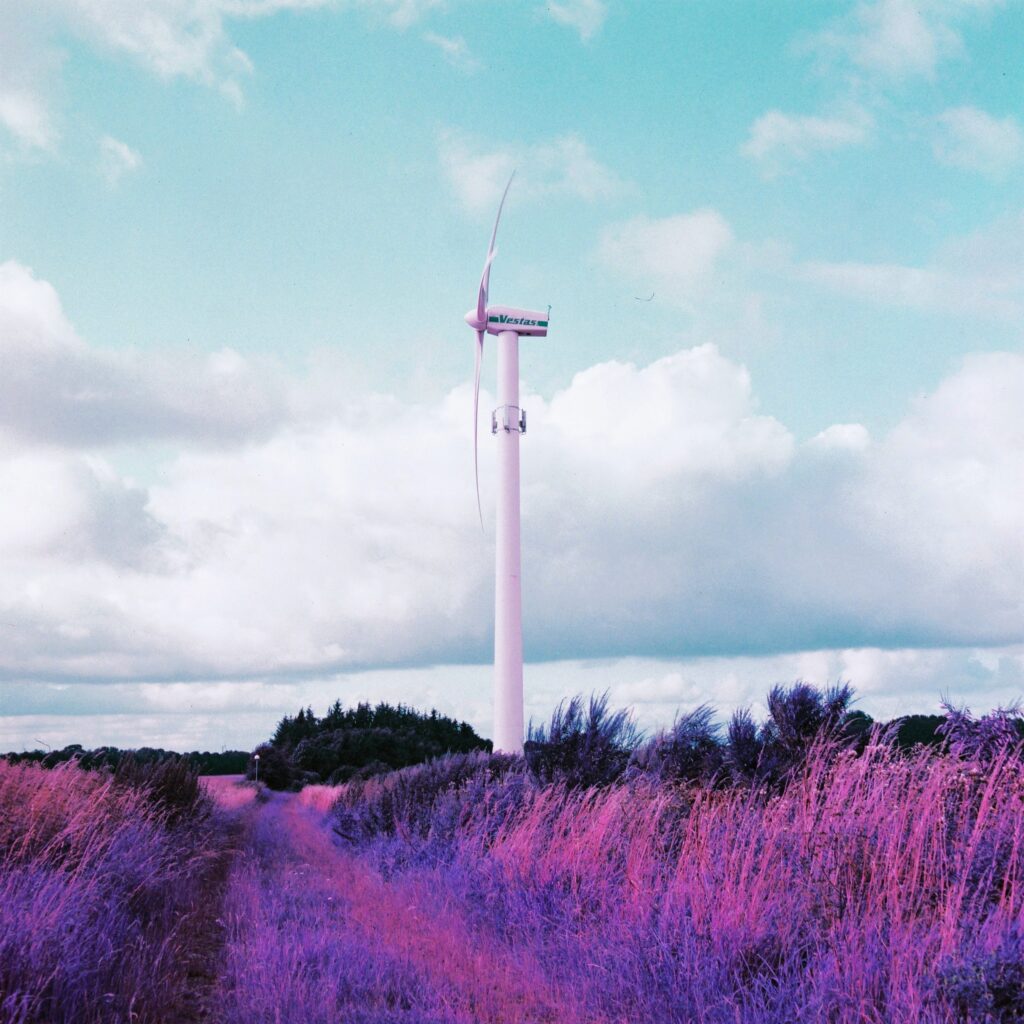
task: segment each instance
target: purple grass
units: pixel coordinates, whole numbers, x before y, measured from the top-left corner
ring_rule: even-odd
[[[0,764],[0,1020],[7,1024],[103,1024],[162,1021],[183,987],[189,913],[197,897],[204,852],[211,839],[196,799],[188,821],[182,820],[181,809],[154,797],[154,790],[69,765],[49,771],[33,765]]]
[[[859,757],[823,743],[812,749],[804,774],[771,799],[745,789],[719,792],[647,781],[591,790],[513,785],[511,776],[482,789],[477,777],[454,791],[442,781],[433,800],[433,822],[425,822],[423,809],[356,845],[392,884],[439,894],[438,905],[458,905],[478,935],[499,938],[501,948],[535,966],[553,990],[566,996],[556,1020],[752,1021],[1016,1021],[1024,1019],[1024,971],[1020,957],[1024,932],[1024,769],[1010,745],[983,763],[922,751],[909,758],[878,742]],[[342,789],[339,819],[350,830],[354,812]],[[462,804],[454,830],[452,804]],[[377,786],[399,785],[399,774]]]
[[[800,749],[781,769],[732,772],[729,762],[710,759],[708,716],[682,721],[608,785],[586,786],[557,759],[546,759],[561,781],[543,784],[524,758],[478,754],[452,756],[380,777],[294,794],[273,794],[223,782],[211,789],[239,846],[217,907],[224,940],[211,957],[211,993],[203,1020],[234,1024],[602,1024],[633,1020],[675,1024],[773,1024],[777,1022],[999,1024],[1024,1021],[1024,764],[1016,726],[1003,712],[991,720],[951,715],[946,745],[902,753],[879,734],[853,746],[830,727]],[[0,1018],[4,1023],[182,1021],[167,1009],[178,1004],[198,879],[215,846],[212,820],[154,801],[154,790],[75,770],[0,767]]]

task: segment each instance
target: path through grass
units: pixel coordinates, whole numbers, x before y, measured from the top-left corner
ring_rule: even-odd
[[[386,881],[367,862],[337,846],[323,817],[290,794],[273,794],[267,802],[243,809],[245,836],[227,884],[224,907],[226,938],[223,969],[213,1000],[225,1024],[337,1024],[391,1024],[397,1022],[536,1024],[571,1020],[571,994],[555,992],[537,965],[512,952],[499,938],[470,925],[457,907],[413,879]]]

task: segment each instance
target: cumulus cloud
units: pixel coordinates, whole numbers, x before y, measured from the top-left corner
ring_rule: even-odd
[[[602,233],[597,252],[599,262],[627,277],[631,282],[645,288],[650,284],[687,304],[700,296],[714,280],[722,259],[734,245],[734,232],[721,214],[712,209],[699,209],[693,212],[656,219],[641,216],[609,227]]]
[[[132,743],[179,749],[249,749],[265,739],[278,719],[308,705],[321,714],[339,695],[349,706],[361,700],[405,702],[468,720],[484,737],[493,734],[489,667],[480,665],[435,666],[325,675],[302,679],[251,679],[178,683],[92,683],[84,687],[65,683],[0,683],[0,749],[38,748],[41,742],[58,748],[74,741],[89,746]],[[1011,703],[1024,692],[1024,646],[1009,647],[882,650],[878,648],[812,651],[757,657],[713,657],[674,659],[626,658],[529,664],[526,673],[526,713],[535,722],[548,720],[555,705],[569,695],[609,691],[613,707],[632,707],[638,725],[652,731],[668,726],[676,715],[709,702],[723,719],[737,707],[752,706],[756,715],[765,715],[764,699],[772,683],[803,679],[818,685],[844,680],[854,682],[859,706],[881,722],[906,713],[937,712],[941,696],[967,702],[976,712]]]
[[[962,24],[972,18],[976,18],[1003,5],[1003,0],[861,0],[850,13],[834,21],[814,42],[817,47],[826,57],[846,59],[862,71],[889,81],[918,77],[932,80],[943,60],[961,56],[963,52]]]
[[[217,425],[202,417],[210,394],[183,413],[146,359],[127,373],[78,339],[51,287],[8,263],[1,337],[16,341],[3,360],[63,425],[47,427],[39,413],[0,403],[8,418],[0,435],[0,543],[6,568],[0,582],[0,677],[25,680],[308,680],[371,667],[486,662],[490,654],[493,542],[476,524],[466,386],[421,406],[370,395],[336,410],[302,404],[300,380],[278,418],[246,420],[249,392],[226,386]],[[759,405],[747,370],[704,344],[643,366],[613,361],[589,367],[551,397],[524,395],[532,430],[524,441],[524,578],[527,656],[533,661],[645,655],[663,658],[764,655],[789,651],[1005,646],[1021,642],[1024,496],[1024,357],[1008,353],[974,357],[910,410],[893,432],[873,440],[856,424],[834,424],[805,446]],[[143,488],[118,474],[108,451],[129,436],[179,440],[151,484]],[[101,431],[79,410],[80,380],[118,415]],[[485,522],[493,523],[493,467],[485,445],[482,460]],[[206,367],[185,359],[177,378],[202,394]],[[239,357],[222,357],[221,371],[232,372]]]
[[[975,107],[964,106],[947,109],[937,119],[937,134],[934,145],[935,155],[942,162],[998,179],[1005,177],[1024,157],[1024,132],[1016,119],[1011,116],[999,119]]]
[[[251,70],[249,59],[231,43],[224,25],[227,17],[251,13],[259,5],[241,0],[163,0],[158,4],[119,0],[50,0],[45,4],[5,5],[0,14],[0,35],[4,40],[4,60],[0,67],[0,121],[23,146],[51,150],[58,139],[49,100],[63,57],[59,39],[66,34],[76,36],[101,51],[128,57],[150,72],[164,78],[185,78],[219,88],[237,103],[241,97],[241,83]]]
[[[824,452],[843,451],[854,453],[864,452],[870,444],[870,434],[862,424],[834,424],[814,436],[806,445],[812,449]]]
[[[0,549],[8,559],[33,558],[87,562],[101,561],[110,565],[127,567],[144,563],[147,550],[160,536],[160,527],[146,511],[146,493],[121,479],[106,461],[95,456],[83,458],[52,452],[21,452],[0,459],[0,490],[6,497],[0,512]],[[29,507],[35,513],[29,517],[24,514]]]
[[[872,128],[872,119],[862,108],[856,108],[840,116],[829,117],[788,114],[778,110],[771,110],[760,116],[751,127],[750,136],[741,149],[743,154],[758,162],[767,170],[777,170],[788,161],[804,160],[817,152],[829,151],[865,143],[869,139]]]
[[[562,0],[562,2],[549,2],[543,9],[551,19],[558,23],[574,29],[583,41],[589,40],[600,30],[607,16],[607,7],[603,0]]]
[[[1024,537],[1018,529],[1024,490],[1024,436],[1020,403],[1024,390],[1024,357],[1009,352],[969,355],[960,371],[943,382],[887,437],[871,467],[871,490],[865,495],[900,538],[901,554],[937,555],[931,582],[939,585],[933,600],[956,605],[988,577],[994,589],[1004,594],[1006,610],[1024,609]]]
[[[8,88],[0,93],[0,122],[18,142],[28,149],[46,150],[52,148],[56,141],[57,133],[50,114],[39,97],[25,90]]]
[[[270,431],[283,417],[287,400],[274,381],[232,350],[202,356],[142,356],[131,351],[105,352],[89,346],[79,338],[65,316],[55,289],[16,261],[0,263],[0,352],[5,370],[0,377],[0,432],[22,443],[47,444],[80,449],[103,445],[171,440],[220,443],[251,438]]]
[[[443,172],[460,204],[471,213],[493,212],[513,170],[518,168],[516,197],[519,201],[554,196],[565,196],[591,201],[609,198],[621,193],[627,187],[615,174],[596,159],[585,142],[574,133],[547,141],[523,146],[494,146],[489,142],[446,130],[439,136],[439,155]]]
[[[618,475],[621,490],[640,493],[659,481],[685,475],[695,483],[704,479],[737,480],[752,474],[772,473],[790,461],[794,444],[790,433],[772,417],[756,414],[750,377],[745,369],[725,359],[713,345],[706,344],[659,360],[645,367],[615,361],[599,364],[581,372],[541,410],[541,417],[559,436],[558,452],[565,471],[586,479],[582,486],[600,491],[609,471]],[[603,407],[612,413],[605,416],[592,414]],[[615,415],[615,408],[628,409],[628,416]]]
[[[54,148],[58,137],[57,127],[43,95],[44,84],[56,71],[59,65],[59,53],[49,44],[43,21],[25,5],[0,5],[0,37],[3,41],[3,59],[0,63],[0,125],[19,149],[43,151]]]

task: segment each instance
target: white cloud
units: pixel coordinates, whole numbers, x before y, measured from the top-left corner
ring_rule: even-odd
[[[725,219],[714,209],[700,209],[693,212],[654,220],[643,216],[604,229],[597,252],[597,259],[606,266],[624,275],[639,287],[667,291],[677,299],[687,303],[698,297],[709,286],[722,259],[734,245],[734,234]]]
[[[1016,297],[1004,296],[985,281],[964,274],[933,267],[911,267],[893,264],[873,264],[853,262],[833,263],[810,262],[803,265],[801,272],[806,279],[839,292],[880,304],[930,311],[942,311],[960,314],[1016,318],[1021,308]]]
[[[1024,422],[1020,404],[1024,393],[1024,356],[1007,352],[969,355],[960,371],[947,379],[906,417],[885,441],[872,465],[871,498],[888,523],[900,525],[902,552],[916,551],[918,556],[937,555],[934,580],[944,582],[936,599],[957,603],[989,572],[994,587],[1003,588],[1008,607],[1024,607],[1024,535],[1019,529],[1024,495]]]
[[[84,457],[47,451],[22,452],[0,459],[0,492],[6,497],[0,512],[0,550],[16,566],[24,558],[92,563],[98,561],[119,567],[145,564],[151,545],[160,538],[160,526],[146,513],[146,493],[120,479],[105,460],[94,456]],[[33,509],[31,517],[24,515],[26,509]]]
[[[869,433],[863,424],[834,424],[820,432],[807,443],[808,447],[822,452],[843,451],[853,453],[860,453],[866,451],[871,442]]]
[[[746,369],[726,360],[713,345],[707,344],[663,358],[645,367],[614,361],[595,365],[575,375],[569,387],[556,394],[540,414],[545,425],[557,432],[559,455],[566,473],[571,472],[583,486],[606,487],[612,473],[621,492],[639,494],[659,481],[684,476],[692,480],[735,480],[777,471],[789,463],[794,443],[788,431],[772,417],[755,414],[751,381]],[[594,409],[629,409],[629,415],[594,415]]]
[[[243,358],[229,351],[205,356],[141,356],[130,351],[104,352],[87,346],[64,316],[56,291],[14,260],[0,264],[0,356],[6,371],[0,377],[0,431],[24,444],[49,444],[69,448],[150,442],[160,439],[223,443],[231,439],[251,438],[272,429],[284,416],[286,401],[275,382]],[[183,374],[191,381],[188,388],[180,387]]]
[[[18,149],[43,151],[53,149],[57,143],[58,131],[55,121],[43,97],[43,85],[59,68],[59,54],[48,42],[43,19],[27,5],[0,4],[0,37],[3,41],[3,58],[0,62],[0,125],[14,141]]]
[[[252,70],[247,57],[231,44],[224,27],[226,17],[248,12],[245,0],[160,0],[154,3],[131,0],[48,0],[44,3],[0,6],[0,36],[3,40],[4,58],[0,65],[0,121],[22,146],[41,150],[54,149],[58,136],[50,99],[64,56],[60,43],[67,35],[78,37],[102,52],[129,57],[149,71],[164,78],[182,77],[217,87],[230,96],[240,97],[240,81]]]
[[[515,196],[518,200],[560,196],[567,196],[592,201],[613,197],[625,189],[623,182],[593,156],[585,142],[573,134],[530,145],[495,147],[486,142],[447,130],[440,135],[439,154],[443,171],[461,206],[473,213],[493,213],[512,171],[518,169]]]
[[[401,29],[405,29],[419,22],[431,11],[444,6],[444,0],[358,0],[360,6],[368,10],[383,13],[393,26]]]
[[[14,391],[2,395],[0,551],[0,677],[27,680],[303,680],[374,666],[488,660],[494,550],[475,524],[467,386],[421,406],[372,395],[331,410],[305,400],[301,377],[273,386],[260,380],[272,372],[228,353],[207,361],[136,358],[130,374],[77,338],[52,288],[11,263],[0,270],[0,326],[6,373],[35,397],[32,407],[12,407]],[[1020,643],[1024,608],[1024,490],[1024,357],[1008,353],[974,357],[911,410],[893,432],[872,442],[857,424],[835,424],[801,447],[782,423],[759,409],[751,376],[709,344],[642,366],[612,361],[588,368],[550,398],[525,394],[530,420],[523,481],[526,644],[531,661],[607,657],[753,656],[788,650],[999,646]],[[173,445],[154,484],[144,488],[118,475],[107,449],[133,440]],[[492,523],[493,467],[484,438],[482,464],[486,522]],[[290,404],[260,415],[254,396],[291,391]],[[172,402],[184,379],[198,398],[184,409]],[[83,395],[101,403],[102,417],[79,405]]]
[[[456,37],[446,37],[433,32],[426,32],[423,37],[426,41],[440,50],[445,60],[455,68],[469,75],[480,70],[483,65],[470,51],[465,39],[460,36]]]
[[[853,58],[863,66],[895,76],[919,74],[930,78],[941,58],[959,52],[960,37],[940,16],[927,10],[927,6],[912,0],[880,0],[872,4],[862,4],[857,11],[863,31],[853,44]]]
[[[1018,321],[1024,314],[1024,215],[1018,213],[1001,219],[969,236],[947,242],[924,267],[851,261],[838,263],[810,262],[794,265],[790,271],[799,278],[857,298],[880,304],[956,315]]]
[[[558,23],[574,29],[583,41],[589,40],[601,29],[607,16],[607,7],[603,0],[562,0],[558,3],[553,0],[545,5],[544,10],[548,16]]]
[[[787,114],[777,110],[771,110],[760,116],[751,127],[750,136],[742,148],[743,154],[770,168],[775,168],[786,161],[806,159],[814,153],[863,144],[868,140],[872,127],[871,117],[864,111],[858,108],[839,116],[828,117]]]
[[[1001,6],[1004,0],[861,0],[851,13],[838,19],[816,39],[817,47],[826,55],[842,57],[850,61],[858,68],[882,79],[891,81],[916,77],[932,79],[943,60],[961,56],[963,52],[961,25],[965,21]]]
[[[57,134],[49,112],[38,97],[26,91],[9,89],[0,92],[0,122],[20,144],[30,149],[46,150],[53,148],[56,142]]]
[[[337,697],[350,707],[360,701],[399,701],[466,719],[484,736],[491,735],[490,667],[440,664],[426,668],[382,670],[321,676],[309,679],[248,679],[227,682],[51,684],[0,683],[0,750],[62,746],[70,743],[163,746],[173,749],[249,749],[267,738],[279,718],[308,705],[321,714]],[[668,659],[633,658],[527,664],[525,678],[526,716],[536,722],[547,721],[555,704],[571,695],[609,692],[612,707],[633,707],[638,725],[652,731],[668,726],[678,714],[709,702],[723,721],[737,707],[752,706],[756,715],[765,715],[765,698],[772,684],[802,679],[820,686],[842,680],[854,683],[859,707],[881,722],[906,713],[936,713],[942,696],[969,703],[976,713],[1011,703],[1024,693],[1024,646],[988,648],[896,649],[865,648],[811,651],[769,656]]]
[[[110,136],[104,136],[100,141],[100,154],[99,169],[101,174],[111,188],[115,187],[123,176],[138,169],[142,164],[142,158],[140,154],[125,143]]]
[[[1011,116],[999,119],[975,107],[964,106],[947,109],[937,119],[938,132],[934,145],[937,158],[945,163],[998,179],[1004,177],[1024,159],[1024,132],[1015,118]]]
[[[0,37],[3,41],[3,59],[0,63],[0,123],[24,149],[53,150],[59,137],[50,100],[64,55],[60,43],[67,35],[79,38],[100,52],[130,59],[147,71],[164,79],[187,79],[219,90],[236,108],[244,104],[244,84],[254,69],[250,58],[232,42],[230,31],[232,21],[271,16],[281,11],[325,8],[358,9],[397,29],[407,29],[444,4],[442,0],[49,0],[26,4],[0,4]]]

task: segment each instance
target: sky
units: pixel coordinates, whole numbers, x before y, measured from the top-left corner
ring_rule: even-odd
[[[253,746],[299,706],[384,699],[440,709],[490,733],[494,531],[493,344],[485,352],[480,441],[484,532],[477,521],[472,462],[473,333],[466,327],[497,202],[515,168],[492,277],[491,301],[552,311],[549,337],[523,340],[523,577],[527,715],[541,720],[562,697],[605,690],[651,731],[698,705],[759,708],[773,683],[850,681],[869,715],[935,711],[944,697],[982,711],[1024,697],[1024,80],[1021,0],[854,0],[806,4],[677,0],[0,0],[0,750],[79,743],[214,749]]]

